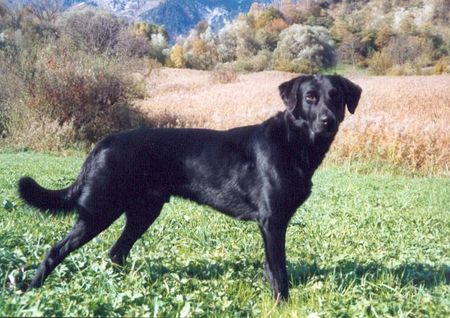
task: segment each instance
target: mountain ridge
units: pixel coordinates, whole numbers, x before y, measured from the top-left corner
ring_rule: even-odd
[[[270,4],[274,1],[268,0],[193,0],[189,1],[183,0],[62,0],[64,10],[75,10],[80,7],[90,6],[91,7],[99,8],[130,20],[139,20],[163,26],[172,38],[185,34],[199,22],[205,20],[216,30],[222,27],[227,21],[231,21],[240,13],[247,13],[253,3]],[[29,4],[33,0],[21,0],[17,1],[7,0],[11,5]]]

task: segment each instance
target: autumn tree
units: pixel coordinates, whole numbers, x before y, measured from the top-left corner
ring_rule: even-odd
[[[115,16],[108,14],[101,13],[90,10],[78,13],[72,13],[67,19],[64,26],[65,32],[72,40],[77,47],[86,51],[94,51],[98,53],[105,53],[112,52],[118,41],[119,34],[125,27],[124,23]]]
[[[169,59],[169,66],[172,66],[178,68],[184,68],[186,65],[186,61],[184,57],[184,53],[183,46],[177,44],[172,47],[172,48],[170,52]]]
[[[334,65],[336,61],[336,56],[334,44],[330,37],[329,33],[324,27],[316,26],[305,26],[294,24],[280,33],[280,40],[274,53],[275,64],[275,68],[286,71],[305,72],[309,73],[318,71],[324,67],[329,67]]]
[[[187,37],[183,39],[183,44],[184,58],[186,62],[186,66],[190,68],[207,70],[213,68],[217,64],[218,60],[217,41],[217,37],[212,30],[212,29],[206,22],[202,21],[195,28],[190,31]]]

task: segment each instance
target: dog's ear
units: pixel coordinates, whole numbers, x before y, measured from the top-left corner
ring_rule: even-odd
[[[360,87],[349,80],[341,76],[338,76],[344,95],[344,100],[350,113],[352,114],[354,113],[359,101],[361,94],[362,90]]]
[[[303,82],[304,78],[303,76],[300,76],[286,82],[282,83],[279,87],[279,92],[282,99],[284,103],[290,112],[294,110],[297,105],[298,99],[298,90],[301,83]]]

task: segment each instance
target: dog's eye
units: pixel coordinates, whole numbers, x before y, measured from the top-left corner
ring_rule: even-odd
[[[331,98],[333,99],[338,97],[338,93],[337,90],[331,90],[329,93],[330,98]]]
[[[316,103],[317,101],[317,97],[313,94],[307,94],[305,97],[306,101],[309,103]]]

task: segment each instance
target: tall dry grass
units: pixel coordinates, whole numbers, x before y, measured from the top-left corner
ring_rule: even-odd
[[[352,116],[348,115],[341,128],[327,161],[340,163],[352,161],[380,162],[422,173],[438,173],[450,176],[450,75],[441,76],[377,77],[351,77],[352,80],[363,88],[363,94],[356,113]],[[266,72],[238,75],[233,81],[222,83],[214,79],[210,72],[161,68],[154,71],[146,82],[147,98],[136,102],[138,106],[161,126],[204,127],[218,129],[224,129],[261,122],[284,108],[277,89],[279,84],[293,77],[294,74],[278,72]]]
[[[417,171],[424,171],[433,173],[442,172],[449,176],[450,159],[450,76],[434,76],[426,77],[414,76],[412,77],[382,77],[364,78],[358,80],[364,90],[360,106],[356,115],[351,117],[344,123],[334,146],[338,162],[349,158],[380,161]]]

